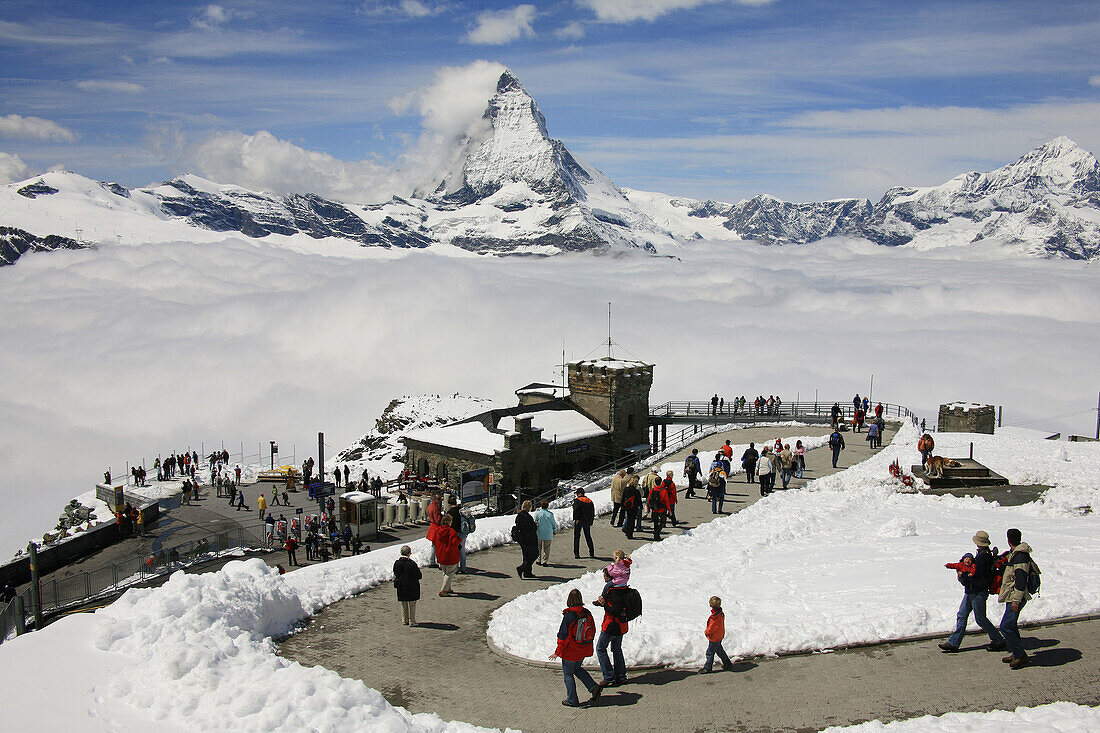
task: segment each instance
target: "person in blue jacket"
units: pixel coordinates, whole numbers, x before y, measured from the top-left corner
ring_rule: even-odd
[[[534,518],[536,522],[539,554],[536,564],[544,567],[549,565],[549,554],[554,534],[557,529],[556,519],[554,515],[549,509],[549,500],[541,500],[540,508],[536,513]]]

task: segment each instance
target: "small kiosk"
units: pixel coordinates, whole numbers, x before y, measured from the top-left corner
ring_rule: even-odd
[[[376,497],[372,494],[358,491],[352,491],[340,495],[339,500],[340,519],[345,526],[351,526],[356,534],[362,539],[376,539],[382,514],[388,501],[385,497]]]

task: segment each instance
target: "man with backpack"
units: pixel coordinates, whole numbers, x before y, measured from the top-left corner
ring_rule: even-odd
[[[691,454],[685,459],[684,470],[684,474],[688,480],[688,486],[685,494],[685,498],[695,498],[695,488],[699,483],[699,476],[702,471],[697,448],[693,448]]]
[[[754,443],[750,443],[748,449],[743,453],[742,460],[742,464],[746,472],[746,483],[753,483],[755,480],[756,465],[759,458],[759,453],[755,448]]]
[[[1008,663],[1012,669],[1019,669],[1026,665],[1028,657],[1023,648],[1018,626],[1019,615],[1026,603],[1039,589],[1039,569],[1032,559],[1030,546],[1023,542],[1020,529],[1012,528],[1007,531],[1007,538],[1010,548],[1005,561],[1002,583],[998,599],[1006,607],[999,628],[1010,654],[1002,658],[1002,662]]]
[[[726,484],[728,463],[722,460],[722,453],[715,455],[715,460],[710,464],[707,487],[707,493],[711,500],[712,514],[717,515],[722,514]]]
[[[653,541],[659,541],[661,532],[665,526],[669,504],[663,483],[658,483],[651,489],[647,498],[648,508],[652,515],[653,527]]]
[[[574,557],[579,560],[580,538],[583,531],[589,551],[589,557],[594,557],[594,546],[591,534],[591,529],[595,515],[593,502],[586,496],[583,488],[578,488],[576,497],[573,502],[572,507],[574,526]]]
[[[922,468],[927,468],[928,460],[934,450],[935,444],[933,438],[929,433],[925,432],[918,441],[917,447],[921,454],[922,464]]]
[[[939,648],[945,653],[958,652],[971,612],[978,626],[989,635],[990,643],[987,647],[989,651],[1003,651],[1006,647],[1005,641],[997,629],[988,619],[986,613],[986,603],[993,581],[995,560],[994,551],[990,549],[990,537],[986,531],[978,531],[973,538],[976,548],[972,573],[959,572],[958,577],[964,589],[964,595],[958,611],[956,629],[947,641],[939,644]]]
[[[604,608],[604,616],[601,626],[601,631],[596,646],[596,654],[604,679],[598,684],[602,688],[624,684],[627,680],[625,660],[622,650],[623,635],[628,632],[630,596],[637,595],[637,590],[624,586],[613,586],[605,591],[593,604]],[[607,655],[609,646],[612,654]]]
[[[832,466],[834,469],[838,467],[838,460],[841,452],[845,447],[844,439],[839,430],[835,429],[829,439],[828,443],[832,452]]]
[[[627,477],[623,493],[622,504],[622,509],[624,516],[624,520],[622,524],[623,531],[628,539],[633,539],[634,532],[638,530],[640,525],[639,517],[641,509],[642,498],[639,489],[639,480],[632,466],[627,471]]]

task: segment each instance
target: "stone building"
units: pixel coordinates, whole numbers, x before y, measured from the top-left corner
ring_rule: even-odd
[[[406,464],[412,472],[445,480],[452,488],[461,486],[464,500],[478,500],[487,494],[491,504],[506,510],[517,494],[538,494],[552,490],[558,481],[597,468],[629,454],[642,454],[650,449],[647,440],[649,394],[652,383],[653,365],[641,362],[610,359],[575,361],[567,366],[567,386],[536,383],[517,389],[518,407],[488,411],[454,424],[415,431],[405,436]]]
[[[963,402],[940,404],[937,424],[939,432],[961,432],[994,434],[996,422],[996,412],[994,406]]]

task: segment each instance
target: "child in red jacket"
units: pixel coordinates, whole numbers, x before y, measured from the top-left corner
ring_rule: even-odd
[[[724,615],[721,605],[721,598],[714,596],[710,598],[709,604],[712,610],[706,625],[705,634],[709,642],[706,653],[706,661],[700,672],[704,674],[712,671],[714,657],[716,653],[723,662],[723,671],[730,671],[733,666],[721,643],[725,635],[724,626]]]

